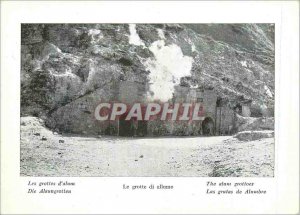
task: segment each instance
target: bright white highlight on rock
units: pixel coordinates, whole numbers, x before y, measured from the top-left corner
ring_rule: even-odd
[[[197,51],[195,45],[193,43],[191,46],[192,52],[196,52]]]
[[[247,61],[240,61],[240,62],[243,67],[247,67]]]
[[[164,33],[162,29],[157,29],[158,35],[160,38],[161,39],[163,40],[166,39],[164,35]]]
[[[174,90],[175,85],[179,84],[180,78],[185,76],[189,76],[192,68],[193,58],[188,56],[184,56],[180,47],[175,44],[170,45],[166,46],[164,40],[159,40],[152,43],[149,49],[154,55],[156,59],[148,59],[144,64],[146,68],[150,70],[149,79],[150,77],[150,89],[154,94],[151,99],[155,100],[156,99],[160,100],[164,102],[172,98]]]
[[[273,96],[269,88],[265,85],[264,88],[266,92],[267,95],[271,98],[273,98]]]
[[[129,29],[130,33],[129,38],[129,43],[135,45],[140,46],[140,45],[145,47],[145,45],[143,41],[142,41],[137,33],[136,28],[136,24],[129,24]]]
[[[101,38],[103,38],[103,35],[102,35],[100,30],[96,29],[90,29],[88,32],[88,33],[92,38],[91,43],[94,44],[98,43]]]

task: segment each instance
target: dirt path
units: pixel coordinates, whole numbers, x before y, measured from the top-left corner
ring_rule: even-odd
[[[23,117],[21,120],[21,175],[26,176],[273,176],[274,157],[273,159],[274,142],[273,137],[256,141],[245,142],[241,142],[229,136],[213,137],[164,138],[126,138],[104,137],[99,138],[87,137],[74,137],[55,134],[43,127],[39,119],[32,117]]]

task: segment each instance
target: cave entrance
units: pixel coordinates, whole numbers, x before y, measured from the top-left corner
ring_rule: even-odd
[[[126,113],[119,118],[119,136],[132,137],[137,136],[141,137],[142,136],[147,136],[148,132],[147,131],[147,122],[145,121],[138,121],[133,119],[131,120],[125,120],[126,116]]]
[[[147,122],[145,121],[138,121],[137,134],[137,136],[147,136]]]
[[[203,120],[202,125],[203,136],[204,135],[209,135],[207,136],[214,135],[214,123],[212,119],[213,118],[207,117]]]
[[[125,114],[123,115],[119,118],[119,136],[133,137],[135,132],[134,133],[135,128],[134,130],[134,124],[133,120],[125,120],[126,116]]]

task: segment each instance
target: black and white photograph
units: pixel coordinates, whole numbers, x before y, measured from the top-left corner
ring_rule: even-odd
[[[275,59],[275,23],[216,23],[212,24],[198,23],[137,23],[93,23],[89,24],[71,23],[21,23],[21,56],[20,147],[20,176],[90,176],[186,177],[274,177],[274,149]]]
[[[38,1],[1,0],[0,5],[0,41],[1,96],[0,193],[0,214],[299,214],[299,138],[299,1],[60,1]]]

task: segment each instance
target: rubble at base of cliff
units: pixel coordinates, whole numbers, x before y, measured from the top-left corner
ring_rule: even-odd
[[[273,177],[274,165],[274,140],[270,131],[259,131],[259,134],[267,134],[257,136],[258,132],[247,131],[251,134],[245,137],[244,132],[238,133],[236,137],[228,136],[194,137],[177,138],[175,137],[136,138],[103,136],[90,136],[63,134],[59,134],[44,127],[43,121],[36,117],[21,117],[21,157],[20,163],[22,176],[135,176],[192,176],[215,177]],[[43,141],[41,137],[45,137],[48,141]],[[251,138],[252,134],[256,138]]]

